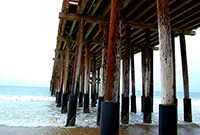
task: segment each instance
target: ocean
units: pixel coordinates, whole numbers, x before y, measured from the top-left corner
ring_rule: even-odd
[[[51,96],[51,93],[48,87],[32,87],[10,86],[0,86],[0,125],[15,127],[62,127],[66,124],[67,114],[61,114],[61,107],[56,107],[55,98]],[[96,125],[97,113],[97,107],[90,108],[90,113],[86,114],[82,113],[83,111],[83,107],[77,107],[77,111],[76,124],[75,126],[69,128],[84,127],[99,127]],[[143,124],[143,113],[141,113],[141,91],[136,91],[137,101],[136,99],[137,105],[137,113],[129,112],[129,124],[123,125],[125,126],[139,124]],[[192,107],[193,123],[200,124],[200,92],[190,92],[190,96],[192,100]],[[152,121],[151,125],[158,125],[158,107],[161,102],[160,98],[161,98],[161,91],[154,91],[154,111],[152,114]],[[183,115],[183,92],[177,92],[178,104],[178,124],[187,124],[187,122],[184,122]]]

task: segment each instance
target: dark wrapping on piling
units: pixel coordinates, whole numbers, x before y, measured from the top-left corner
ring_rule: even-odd
[[[136,97],[137,96],[133,95],[131,97],[131,112],[137,113],[135,112],[137,112],[136,103]]]
[[[56,99],[57,107],[60,107],[61,105],[61,92],[56,92]]]
[[[177,106],[175,105],[161,105],[163,104],[159,105],[159,134],[162,135],[176,135],[177,133]]]
[[[185,98],[183,99],[184,103],[184,120],[188,122],[192,122],[192,112],[191,103],[191,99],[189,98],[190,99]]]
[[[129,97],[122,97],[122,107],[121,116],[121,120],[122,124],[128,124],[129,120]]]
[[[115,102],[102,102],[101,105],[102,106],[101,111],[101,119],[100,126],[101,124],[100,129],[100,135],[108,135],[119,134],[119,103]]]
[[[64,93],[63,93],[61,99],[61,113],[67,113],[67,108],[68,98],[68,94]]]
[[[75,125],[76,115],[77,101],[77,96],[75,95],[70,95],[69,99],[68,112],[67,122],[66,126],[74,126]]]
[[[143,122],[146,123],[151,123],[151,119],[152,105],[152,99],[149,97],[145,98],[143,98]]]
[[[84,94],[84,104],[83,113],[89,113],[89,94]]]
[[[79,92],[79,103],[78,107],[82,107],[83,105],[83,93],[81,92]]]
[[[97,112],[98,110],[97,115],[97,125],[100,126],[100,122],[101,114],[101,102],[104,101],[104,97],[98,97],[98,108]]]

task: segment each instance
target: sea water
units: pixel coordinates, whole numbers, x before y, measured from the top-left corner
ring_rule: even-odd
[[[31,87],[9,86],[0,86],[0,125],[11,126],[21,126],[30,127],[49,126],[62,127],[66,124],[67,114],[61,114],[61,107],[56,107],[55,98],[51,96],[51,93],[47,87]],[[90,113],[83,113],[83,107],[77,107],[76,124],[74,127],[87,127],[85,126],[93,127],[97,127],[96,123],[97,115],[97,107],[90,108]],[[141,91],[136,91],[137,113],[129,112],[129,124],[125,125],[143,124],[143,113],[141,113]],[[196,92],[190,92],[190,96],[192,99],[192,107],[193,123],[200,124],[200,93]],[[159,104],[161,103],[161,91],[154,91],[154,97],[153,101],[154,105],[154,111],[152,114],[152,125],[158,125]],[[187,122],[184,122],[183,113],[183,92],[177,92],[178,102],[178,124],[187,124]]]

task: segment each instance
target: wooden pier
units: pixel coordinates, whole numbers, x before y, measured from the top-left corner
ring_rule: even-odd
[[[90,113],[90,103],[92,108],[97,105],[98,109],[97,118],[97,123],[100,127],[100,134],[119,134],[119,111],[121,105],[121,124],[129,124],[129,113],[137,113],[136,109],[135,78],[135,71],[134,54],[141,53],[142,57],[141,61],[142,65],[142,89],[141,106],[143,114],[143,123],[151,123],[151,115],[153,111],[153,62],[153,51],[160,51],[161,83],[161,103],[159,107],[159,134],[177,134],[177,103],[176,92],[175,47],[174,38],[179,36],[180,38],[182,65],[184,88],[184,120],[188,122],[192,122],[192,115],[191,100],[189,94],[189,86],[186,49],[185,39],[185,35],[195,36],[195,31],[200,25],[200,2],[193,0],[96,0],[63,0],[61,11],[59,14],[60,23],[59,21],[58,32],[52,76],[50,88],[53,94],[56,93],[56,99],[57,107],[62,107],[61,112],[67,114],[67,119],[66,126],[74,126],[76,122],[76,106],[83,107],[83,113]],[[120,93],[120,75],[121,67],[123,72],[123,93]],[[122,96],[122,102],[120,102],[119,96]],[[123,67],[120,63],[123,58]],[[132,90],[132,95],[128,96]],[[130,90],[131,84],[133,89]]]

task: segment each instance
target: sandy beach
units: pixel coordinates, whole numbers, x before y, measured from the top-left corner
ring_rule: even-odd
[[[98,135],[100,130],[98,126],[98,128],[82,127],[78,127],[74,128],[72,127],[68,128],[62,127],[16,127],[0,126],[0,134],[3,135],[7,134],[24,135],[28,135],[26,134],[33,135],[67,135]],[[119,134],[122,135],[154,135],[158,134],[158,125],[134,125],[130,126],[120,126],[120,129]],[[200,131],[200,125],[194,124],[195,123],[191,123],[189,124],[184,124],[178,125],[178,135],[199,135]]]

